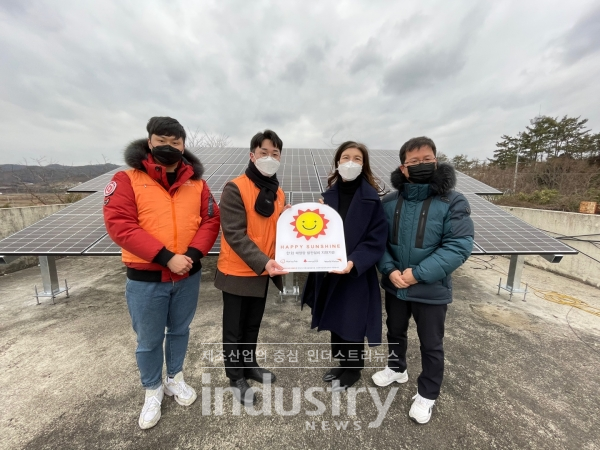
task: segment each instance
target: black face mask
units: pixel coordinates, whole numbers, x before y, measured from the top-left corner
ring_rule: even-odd
[[[436,169],[436,162],[430,163],[422,163],[410,166],[407,166],[409,177],[408,176],[409,181],[418,184],[426,184],[430,182]]]
[[[161,164],[168,166],[179,162],[182,158],[182,152],[179,150],[169,145],[164,145],[160,146],[156,146],[151,149],[152,154],[155,160]]]

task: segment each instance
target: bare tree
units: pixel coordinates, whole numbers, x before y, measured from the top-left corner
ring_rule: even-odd
[[[196,152],[204,148],[223,148],[231,146],[230,137],[224,134],[210,134],[197,128],[194,130],[188,129],[186,132],[186,147],[192,151]]]

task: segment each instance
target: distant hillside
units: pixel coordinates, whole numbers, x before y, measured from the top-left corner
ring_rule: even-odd
[[[31,185],[41,188],[59,185],[64,186],[74,186],[80,182],[84,182],[119,167],[118,165],[112,164],[104,164],[77,166],[69,166],[54,164],[43,166],[11,164],[0,165],[0,186],[3,190],[10,189],[16,189],[24,184]]]

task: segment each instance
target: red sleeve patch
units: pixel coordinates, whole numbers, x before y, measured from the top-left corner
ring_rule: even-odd
[[[104,189],[104,196],[106,197],[112,195],[115,191],[117,187],[117,183],[114,181],[110,181],[106,186]]]

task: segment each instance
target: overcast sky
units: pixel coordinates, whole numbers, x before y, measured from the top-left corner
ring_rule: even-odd
[[[438,149],[451,156],[461,153],[480,158],[490,157],[501,134],[517,134],[537,114],[587,117],[593,132],[600,132],[600,3],[596,1],[519,0],[515,1],[276,1],[162,1],[0,0],[0,163],[22,163],[24,158],[40,158],[63,164],[103,162],[103,154],[110,162],[121,164],[123,147],[132,139],[144,137],[146,121],[153,115],[171,115],[188,128],[230,136],[232,146],[247,147],[253,134],[267,127],[276,130],[287,147],[327,148],[349,139],[365,142],[370,148],[397,149],[410,137],[426,134],[436,142]]]

